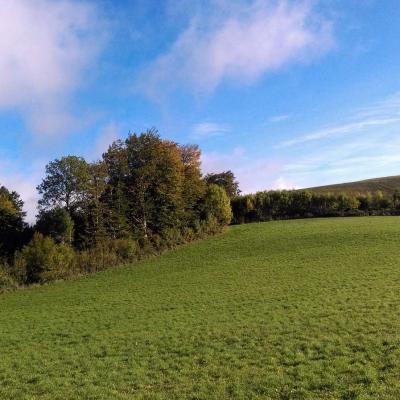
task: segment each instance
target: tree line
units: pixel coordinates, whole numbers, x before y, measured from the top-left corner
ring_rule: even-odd
[[[319,217],[348,216],[379,215],[400,215],[400,190],[396,190],[392,195],[386,194],[380,191],[369,193],[348,194],[344,193],[321,193],[304,190],[277,190],[275,191],[264,191],[249,195],[237,196],[231,201],[233,216],[232,222],[236,224],[284,219]]]
[[[218,232],[232,220],[230,197],[236,196],[240,191],[231,171],[203,176],[201,172],[201,151],[197,145],[180,145],[172,141],[161,139],[156,130],[152,129],[140,134],[129,134],[125,140],[114,141],[98,162],[87,162],[84,158],[72,155],[53,160],[46,165],[45,176],[37,189],[40,195],[37,219],[33,226],[26,225],[23,203],[18,194],[4,187],[0,187],[0,287],[40,283],[96,271],[151,255],[185,242]]]

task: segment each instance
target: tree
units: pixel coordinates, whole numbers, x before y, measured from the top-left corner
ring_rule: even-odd
[[[129,205],[128,218],[132,226],[140,236],[146,238],[149,232],[158,233],[170,226],[180,226],[180,213],[182,209],[182,203],[183,165],[180,153],[176,143],[160,139],[156,130],[150,130],[139,135],[130,134],[125,143],[127,155],[128,172],[125,181],[125,188]]]
[[[46,175],[42,182],[37,188],[42,197],[39,201],[39,205],[41,209],[50,209],[54,207],[65,208],[70,214],[80,207],[85,197],[89,179],[88,169],[88,165],[83,158],[75,156],[67,156],[60,159],[57,159],[49,163],[46,167]]]
[[[36,224],[36,230],[42,234],[47,236],[51,236],[57,243],[65,243],[72,244],[73,236],[73,232],[74,224],[69,214],[66,209],[57,207],[51,210],[42,210],[39,215]]]
[[[182,198],[183,196],[185,218],[188,224],[192,223],[199,218],[199,201],[204,195],[206,185],[201,174],[201,152],[199,146],[195,145],[181,145],[179,148],[184,168],[184,179],[182,191]]]
[[[229,198],[234,198],[240,194],[239,184],[236,179],[232,171],[229,170],[221,173],[210,173],[205,176],[205,181],[209,184],[215,184],[224,188]]]
[[[400,188],[396,188],[392,196],[392,200],[394,208],[396,209],[400,208]]]
[[[85,223],[85,234],[87,238],[86,242],[93,245],[105,239],[106,235],[106,226],[105,221],[107,204],[104,200],[104,196],[107,186],[108,177],[106,164],[101,161],[88,164],[88,172],[89,178],[86,193],[86,197],[82,209],[83,218]]]
[[[25,234],[27,230],[27,226],[24,222],[25,213],[23,210],[23,203],[17,192],[12,192],[3,186],[1,186],[0,189],[0,258],[9,258],[13,254],[15,250],[22,246],[25,238]]]
[[[127,154],[125,144],[122,140],[117,140],[112,143],[103,155],[103,161],[106,167],[107,173],[107,181],[108,183],[102,196],[102,201],[106,204],[105,227],[107,232],[113,239],[125,237],[129,235],[129,226],[127,218],[128,204],[126,196],[125,182],[128,172]]]
[[[205,218],[215,217],[219,224],[223,225],[227,225],[231,222],[232,216],[232,212],[229,198],[223,188],[219,186],[214,184],[210,184],[207,188],[204,199],[204,208]]]

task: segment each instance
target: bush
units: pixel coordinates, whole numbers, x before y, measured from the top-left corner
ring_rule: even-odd
[[[193,228],[188,227],[184,227],[183,229],[182,227],[182,231],[181,235],[183,240],[181,241],[185,242],[189,242],[195,240],[198,236]]]
[[[0,292],[1,292],[14,289],[18,287],[18,285],[15,279],[9,274],[8,269],[6,265],[1,265],[0,263]]]
[[[217,233],[221,231],[221,226],[215,216],[211,215],[206,219],[207,220],[202,221],[202,231],[204,235],[212,235]]]
[[[75,254],[72,248],[64,244],[56,244],[52,238],[46,237],[39,233],[35,233],[32,241],[19,252],[16,253],[15,260],[15,267],[16,271],[22,278],[25,283],[41,283],[57,279],[62,279],[74,273],[75,265]]]
[[[164,243],[165,247],[170,248],[174,247],[184,242],[181,231],[177,228],[167,228],[169,229],[165,229],[162,233],[162,240]]]
[[[91,273],[103,270],[108,268],[117,266],[120,264],[138,259],[140,255],[140,249],[137,241],[129,238],[124,239],[108,240],[100,242],[94,247],[80,251],[76,256],[76,262],[79,270],[83,273]]]
[[[223,188],[216,185],[212,184],[208,186],[205,196],[204,203],[204,213],[207,221],[211,216],[215,218],[220,225],[227,225],[231,222],[232,216],[232,212],[229,198]]]
[[[123,262],[132,261],[138,258],[140,250],[138,243],[134,239],[130,239],[118,239],[113,242],[113,246],[115,250],[117,256],[119,260]]]

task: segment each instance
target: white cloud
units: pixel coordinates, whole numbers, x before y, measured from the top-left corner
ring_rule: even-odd
[[[224,124],[220,124],[212,122],[202,122],[204,123],[199,123],[194,125],[192,129],[192,137],[196,138],[200,138],[216,136],[222,135],[226,133],[230,132],[230,128],[228,125]]]
[[[282,0],[276,2],[255,1],[241,5],[222,2],[217,2],[221,7],[214,6],[213,15],[206,13],[193,17],[187,29],[178,38],[168,52],[162,55],[151,64],[141,77],[139,85],[149,96],[156,98],[166,91],[173,89],[182,84],[198,92],[210,92],[225,80],[249,84],[255,81],[266,73],[276,71],[292,63],[307,62],[331,48],[333,44],[331,25],[316,14],[309,1],[293,2]]]
[[[24,115],[34,132],[44,134],[58,134],[67,130],[75,123],[68,111],[68,97],[82,84],[82,73],[97,54],[101,42],[97,17],[94,7],[86,3],[69,0],[54,1],[50,0],[1,0],[0,5],[0,109],[17,109]]]

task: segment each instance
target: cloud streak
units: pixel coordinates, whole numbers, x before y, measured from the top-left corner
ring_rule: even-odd
[[[251,84],[266,74],[279,70],[292,63],[305,63],[326,52],[333,46],[332,25],[317,15],[309,2],[289,2],[284,0],[275,2],[255,1],[228,8],[224,2],[219,2],[220,8],[216,7],[213,15],[206,13],[193,17],[188,27],[177,39],[168,52],[158,57],[144,72],[139,81],[145,84],[139,86],[150,97],[157,98],[162,94],[182,86],[199,93],[208,93],[214,90],[222,83],[226,81],[245,84]]]
[[[192,127],[192,132],[191,137],[199,139],[208,137],[219,136],[227,133],[231,130],[229,126],[225,124],[221,124],[213,122],[204,122],[196,124]]]
[[[357,133],[365,130],[369,128],[388,125],[394,124],[400,122],[400,117],[391,117],[387,118],[376,118],[359,121],[336,126],[318,131],[289,140],[283,142],[276,146],[278,148],[287,147],[291,146],[319,140],[326,139],[341,135],[353,133]]]

